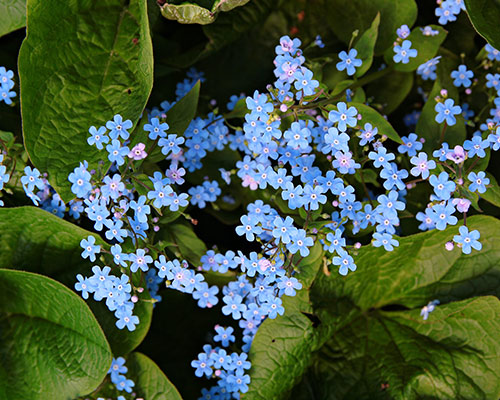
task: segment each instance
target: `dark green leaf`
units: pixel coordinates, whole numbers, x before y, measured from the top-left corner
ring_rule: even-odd
[[[127,378],[131,379],[135,382],[134,391],[138,396],[148,400],[182,400],[181,396],[175,387],[155,363],[148,357],[138,352],[134,352],[127,356],[126,365],[128,369]]]
[[[412,89],[414,80],[413,73],[409,73],[393,71],[388,75],[381,78],[368,85],[366,89],[368,97],[373,97],[373,103],[379,104],[383,107],[383,111],[387,114],[392,113],[405,99],[411,90]]]
[[[487,187],[487,191],[480,195],[483,199],[494,205],[498,207],[500,207],[500,188],[494,176],[488,173],[487,174],[487,178],[490,179],[489,187]]]
[[[366,123],[371,123],[373,127],[377,127],[379,136],[385,135],[392,140],[398,143],[402,143],[402,141],[398,134],[392,126],[384,117],[371,107],[361,103],[351,103],[348,105],[354,106],[362,116],[362,118],[358,124],[362,126]]]
[[[169,224],[159,231],[162,239],[176,244],[178,251],[182,257],[196,267],[200,264],[200,259],[207,251],[206,244],[197,237],[192,228],[192,227],[183,223],[172,223],[174,224]]]
[[[172,107],[167,113],[167,122],[169,126],[169,132],[176,133],[181,136],[189,125],[196,113],[198,105],[200,86],[200,81],[198,81],[189,92]]]
[[[249,2],[251,0],[217,0],[214,5],[213,9],[218,10],[220,10],[226,12],[231,10],[237,7],[242,6]]]
[[[447,32],[440,26],[434,25],[430,25],[432,29],[438,31],[439,33],[433,36],[428,36],[424,35],[419,27],[414,27],[411,32],[411,33],[407,39],[412,43],[411,48],[417,50],[417,56],[409,59],[411,60],[407,64],[399,63],[394,63],[393,59],[394,53],[393,49],[388,49],[385,55],[386,62],[390,65],[393,65],[395,70],[405,72],[415,71],[419,66],[437,55],[439,48],[446,38]]]
[[[13,31],[23,27],[26,25],[26,0],[0,0],[0,37]]]
[[[466,11],[476,31],[488,41],[494,48],[499,49],[500,47],[500,32],[498,28],[498,22],[500,19],[500,3],[495,0],[465,0]]]
[[[328,14],[327,18],[330,27],[333,31],[344,43],[348,44],[351,39],[352,33],[356,29],[362,32],[369,28],[377,13],[380,13],[380,24],[377,42],[375,48],[375,53],[379,54],[383,52],[392,45],[396,37],[396,29],[405,24],[411,27],[415,21],[417,16],[417,7],[414,0],[333,0],[328,3]]]
[[[24,137],[26,148],[34,165],[43,172],[47,171],[51,183],[65,202],[73,197],[66,177],[84,159],[88,161],[91,170],[103,156],[96,148],[87,144],[88,130],[91,125],[100,126],[117,114],[137,122],[151,92],[153,76],[153,60],[146,5],[146,0],[105,0],[94,2],[79,0],[64,2],[53,0],[36,1],[28,0],[27,36],[21,48],[19,58],[19,70],[21,85],[21,100]]]
[[[423,321],[419,309],[399,312],[387,312],[375,310],[365,314],[358,313],[357,317],[333,334],[316,356],[316,362],[310,373],[312,383],[311,398],[330,399],[350,399],[359,398],[382,399],[496,399],[500,394],[500,347],[498,343],[500,304],[498,298],[490,296],[475,298],[439,306],[429,316],[428,321]]]
[[[33,207],[20,207],[18,208],[0,208],[0,268],[22,269],[47,275],[63,283],[70,288],[74,288],[76,281],[76,274],[80,273],[85,276],[90,276],[92,264],[87,260],[81,259],[81,252],[80,241],[90,235],[96,237],[96,243],[104,246],[105,242],[96,234],[82,229],[43,210]],[[113,351],[114,355],[125,354],[131,351],[141,343],[148,331],[152,315],[152,304],[148,302],[137,302],[133,312],[140,318],[140,323],[133,332],[118,329],[115,325],[116,319],[103,303],[88,299],[89,305],[94,312],[104,330]],[[145,299],[150,297],[144,293]]]
[[[296,276],[302,283],[305,289],[308,289],[312,284],[316,276],[322,265],[323,261],[323,254],[324,254],[322,246],[317,240],[313,247],[310,248],[310,254],[295,265],[295,269],[299,272]]]
[[[458,90],[453,84],[451,77],[451,72],[458,63],[458,59],[455,61],[450,53],[443,51],[441,58],[436,71],[437,77],[432,90],[418,120],[416,128],[416,132],[418,136],[425,139],[423,150],[428,152],[436,149],[440,147],[440,139],[442,134],[444,123],[438,124],[435,119],[437,113],[435,109],[436,102],[435,97],[440,95],[440,91],[445,88],[448,92],[448,97],[454,99],[456,104],[460,105]],[[465,123],[462,115],[456,115],[456,124],[452,126],[448,126],[445,131],[444,140],[452,147],[457,144],[463,144],[466,136],[466,132]]]
[[[72,399],[92,392],[103,380],[111,364],[111,350],[97,321],[83,300],[61,284],[49,278],[28,272],[0,269],[0,354],[3,361],[0,367],[0,398],[7,400],[28,399],[32,400],[61,399]]]
[[[354,47],[358,52],[358,58],[362,60],[362,64],[356,71],[356,76],[360,77],[366,73],[372,65],[375,45],[378,35],[378,30],[380,22],[380,13],[377,14],[370,27],[361,36]]]
[[[270,399],[277,400],[283,398],[284,394],[294,386],[308,367],[314,350],[316,350],[317,342],[312,322],[306,314],[313,312],[309,303],[307,290],[300,290],[295,297],[284,296],[283,303],[285,314],[273,320],[268,319],[263,322],[254,338],[250,352],[250,358],[252,365],[250,372],[251,381],[248,392],[243,395],[246,400],[266,400]]]

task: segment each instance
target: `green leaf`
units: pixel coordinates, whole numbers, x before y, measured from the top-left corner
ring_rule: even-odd
[[[477,32],[491,44],[494,48],[499,49],[500,47],[500,33],[498,29],[498,22],[500,19],[500,3],[496,0],[465,0],[466,10],[472,24]]]
[[[313,327],[313,323],[307,315],[312,312],[307,290],[300,290],[295,297],[284,296],[283,305],[285,312],[283,316],[278,316],[275,320],[269,319],[265,320],[259,328],[251,346],[249,357],[252,363],[252,368],[250,372],[251,381],[248,392],[243,395],[246,400],[269,399],[277,400],[283,398],[285,393],[293,387],[298,381],[309,365],[313,352],[317,347],[317,341]]]
[[[483,199],[494,205],[498,207],[500,207],[500,188],[494,176],[489,173],[486,173],[488,179],[490,179],[490,184],[488,185],[492,187],[487,187],[487,191],[480,195]]]
[[[365,123],[371,123],[373,126],[378,128],[378,135],[380,136],[385,135],[392,140],[398,143],[403,143],[401,139],[398,134],[392,126],[384,117],[371,107],[361,103],[351,103],[348,105],[354,106],[362,116],[362,119],[359,121],[358,125],[364,126]]]
[[[175,387],[156,364],[150,358],[138,352],[134,352],[126,357],[126,365],[128,369],[127,378],[133,380],[135,384],[134,391],[138,397],[150,400],[182,400],[181,396]]]
[[[182,24],[199,24],[203,25],[212,23],[216,18],[214,14],[209,10],[196,4],[190,4],[188,3],[177,5],[166,2],[161,8],[161,12],[164,17],[170,20],[174,20]]]
[[[481,251],[474,251],[469,255],[463,254],[457,245],[452,251],[445,250],[445,243],[453,239],[454,235],[458,234],[458,226],[450,227],[443,231],[434,230],[398,239],[400,245],[391,252],[371,246],[363,246],[354,258],[357,265],[357,271],[342,279],[342,284],[332,276],[329,281],[332,286],[323,295],[331,289],[333,296],[347,298],[354,302],[362,312],[373,308],[380,308],[391,304],[395,304],[410,308],[424,305],[429,299],[438,298],[442,301],[462,299],[476,295],[493,294],[500,295],[500,288],[496,285],[500,279],[500,221],[495,218],[487,216],[473,216],[467,219],[467,225],[470,231],[477,229],[481,234],[480,241],[483,247]]]
[[[0,37],[5,35],[13,31],[21,28],[26,25],[26,0],[0,0]]]
[[[409,311],[393,312],[374,310],[364,314],[358,313],[357,317],[336,331],[316,355],[316,362],[309,375],[314,398],[350,399],[357,398],[384,399],[428,399],[432,398],[475,399],[496,399],[500,394],[500,348],[498,341],[500,303],[497,297],[488,296],[475,298],[438,306],[429,316],[428,321],[423,321],[419,309]]]
[[[412,44],[411,48],[417,50],[417,56],[409,59],[411,60],[407,64],[399,63],[394,63],[393,59],[394,53],[393,49],[388,49],[385,55],[385,60],[389,65],[393,65],[395,70],[405,72],[415,71],[419,66],[437,55],[439,48],[446,38],[448,32],[440,26],[434,25],[430,25],[432,29],[439,32],[439,33],[433,36],[425,36],[419,27],[414,27],[411,32],[407,40],[410,40]]]
[[[0,367],[0,398],[7,400],[28,399],[32,400],[61,399],[72,399],[92,392],[103,380],[111,364],[112,357],[109,345],[99,325],[84,301],[60,283],[46,277],[28,272],[0,269],[0,354],[3,361]]]
[[[362,32],[369,28],[377,14],[380,13],[380,26],[378,32],[378,37],[375,48],[375,53],[379,54],[383,52],[392,45],[396,37],[396,29],[405,24],[411,27],[415,21],[417,16],[417,6],[414,0],[333,0],[328,3],[327,21],[329,21],[329,25],[337,37],[347,44],[351,41],[352,32],[357,29]]]
[[[229,11],[237,7],[244,5],[250,1],[251,0],[217,0],[215,4],[214,5],[213,9],[218,9],[225,12]]]
[[[369,29],[366,30],[361,36],[354,47],[358,52],[358,58],[362,60],[362,64],[356,71],[355,76],[360,77],[366,73],[372,65],[375,45],[378,35],[378,30],[380,22],[380,13],[377,13]]]
[[[167,122],[169,126],[169,132],[176,133],[181,136],[189,125],[196,113],[198,105],[200,86],[200,81],[198,81],[188,93],[184,97],[174,104],[174,105],[167,113]]]
[[[97,235],[59,218],[41,209],[33,207],[21,207],[17,208],[0,208],[0,268],[20,269],[47,275],[63,283],[73,290],[77,273],[90,277],[92,264],[87,260],[81,259],[81,252],[80,241],[90,235],[96,237],[96,243],[105,246],[105,242]],[[134,314],[139,317],[140,323],[133,332],[118,329],[115,325],[116,319],[103,303],[89,299],[88,302],[100,323],[115,355],[125,354],[131,351],[141,343],[148,331],[152,316],[152,303],[139,301],[134,308]],[[143,293],[144,298],[149,298],[148,293]]]
[[[96,148],[87,144],[88,130],[91,125],[102,126],[117,113],[136,124],[152,89],[153,73],[152,45],[149,31],[146,0],[105,0],[94,2],[79,0],[61,2],[56,0],[28,0],[27,11],[27,36],[22,45],[19,56],[19,67],[24,141],[31,160],[39,170],[49,172],[49,180],[65,202],[73,198],[67,176],[85,158],[93,169],[99,160],[105,158]]]
[[[313,247],[310,248],[310,254],[295,265],[295,269],[299,272],[296,276],[299,281],[302,282],[304,288],[307,289],[311,286],[316,276],[322,265],[324,252],[323,251],[323,246],[317,240]]]
[[[258,330],[251,348],[252,365],[248,399],[282,399],[304,373],[305,377],[289,398],[306,399],[396,398],[401,399],[425,398],[429,393],[429,382],[433,382],[446,394],[438,398],[494,398],[498,395],[500,370],[500,347],[496,338],[499,322],[500,305],[497,298],[485,297],[438,306],[425,322],[419,315],[421,307],[437,297],[443,303],[483,294],[500,294],[500,222],[492,217],[474,216],[467,219],[469,230],[479,229],[483,250],[466,256],[457,248],[450,252],[443,245],[459,232],[457,226],[441,231],[436,230],[399,239],[400,245],[392,252],[366,245],[353,255],[358,269],[344,278],[334,272],[331,276],[319,273],[308,294],[305,290],[299,291],[296,298],[284,298],[285,315],[272,320],[266,320]],[[389,383],[388,391],[380,391],[380,385]],[[409,308],[414,310],[399,312],[391,311]],[[478,381],[482,384],[475,386],[470,383]]]
[[[201,257],[206,253],[207,249],[203,241],[197,237],[191,226],[178,222],[169,224],[162,229],[160,234],[162,239],[176,244],[181,256],[195,267],[199,265]]]
[[[366,89],[368,97],[373,97],[373,104],[380,104],[383,108],[384,113],[389,114],[396,110],[409,94],[413,86],[414,78],[414,73],[393,71],[388,75],[381,78],[368,85]]]
[[[451,77],[451,72],[458,63],[455,56],[446,51],[442,50],[440,62],[437,66],[436,73],[437,77],[431,92],[419,118],[416,127],[416,132],[419,137],[425,139],[423,150],[427,152],[438,149],[444,123],[438,124],[435,119],[437,113],[435,109],[436,102],[435,97],[440,95],[441,88],[448,90],[448,97],[454,99],[456,104],[461,104],[459,101],[459,94],[457,89],[453,84]],[[444,140],[452,147],[457,144],[463,144],[466,137],[466,129],[464,120],[462,115],[456,115],[456,124],[452,126],[448,126],[445,131]]]

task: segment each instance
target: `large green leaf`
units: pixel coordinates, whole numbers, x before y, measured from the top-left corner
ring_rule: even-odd
[[[103,156],[96,148],[87,144],[88,130],[91,125],[102,126],[116,114],[137,122],[149,96],[152,87],[153,73],[153,60],[146,5],[146,0],[105,0],[93,2],[82,0],[61,1],[53,0],[29,0],[27,8],[27,35],[19,53],[19,65],[24,141],[31,160],[38,169],[48,172],[50,181],[65,202],[73,197],[66,177],[84,159],[88,161],[91,170]]]
[[[448,93],[448,97],[454,99],[455,103],[459,105],[459,94],[457,89],[453,84],[451,77],[451,73],[459,62],[451,57],[457,57],[444,50],[439,54],[442,56],[436,70],[437,77],[432,90],[418,120],[416,128],[416,132],[418,136],[425,139],[425,141],[423,149],[428,152],[440,148],[439,144],[444,124],[438,124],[435,119],[437,113],[435,109],[436,102],[435,97],[440,95],[441,89],[446,89]],[[451,147],[457,144],[463,144],[466,136],[466,132],[465,123],[462,115],[456,115],[456,124],[452,126],[447,126],[444,137],[444,142],[447,142]]]
[[[419,27],[414,27],[411,32],[407,40],[410,40],[412,44],[411,48],[417,50],[417,56],[409,59],[411,60],[407,64],[399,63],[394,63],[393,59],[394,53],[393,49],[388,49],[385,55],[386,62],[390,65],[393,65],[395,70],[405,72],[415,71],[419,66],[437,55],[439,48],[446,38],[448,32],[440,26],[434,25],[430,25],[432,29],[439,32],[438,34],[431,36],[426,36]]]
[[[246,400],[262,399],[262,400],[283,398],[284,394],[294,386],[309,366],[313,351],[317,349],[317,340],[312,322],[308,316],[312,311],[307,290],[300,290],[295,297],[285,297],[282,302],[285,309],[285,314],[273,320],[269,319],[263,322],[254,338],[250,352],[250,359],[252,363],[252,368],[250,372],[251,381],[248,392],[243,395]]]
[[[373,127],[378,127],[378,133],[380,136],[385,135],[389,138],[398,143],[402,143],[402,141],[398,134],[392,126],[384,117],[371,107],[361,103],[350,103],[350,105],[354,106],[362,116],[362,118],[358,124],[362,126],[366,123],[371,123]]]
[[[33,207],[20,207],[18,208],[0,208],[0,268],[20,269],[43,274],[51,277],[63,283],[70,288],[74,288],[77,273],[87,276],[92,274],[90,261],[81,259],[81,252],[80,241],[90,235],[94,236],[98,244],[105,246],[105,242],[96,234],[82,229],[43,210]],[[118,355],[130,352],[140,344],[148,332],[152,316],[152,303],[139,301],[134,308],[134,314],[139,317],[140,323],[133,332],[118,329],[115,325],[116,319],[103,303],[89,299],[88,302],[105,332],[114,354]],[[143,293],[144,298],[150,298],[147,294]]]
[[[83,300],[63,285],[49,278],[28,272],[0,269],[0,353],[2,360],[0,368],[0,398],[7,400],[28,399],[32,400],[61,399],[72,399],[92,392],[103,380],[111,364],[111,350],[97,321]]]
[[[156,364],[148,357],[138,352],[134,352],[127,356],[126,366],[128,367],[127,378],[131,379],[135,382],[134,391],[138,396],[148,400],[182,400],[181,396],[175,387]]]
[[[482,194],[481,195],[482,198],[492,204],[498,207],[500,207],[500,188],[494,176],[488,173],[487,172],[487,177],[490,181],[489,186],[486,191]]]
[[[316,361],[308,375],[307,384],[301,383],[297,389],[308,385],[308,398],[293,393],[293,399],[312,398],[334,400],[360,398],[383,399],[496,399],[500,394],[500,347],[498,343],[498,331],[500,327],[500,303],[497,297],[486,296],[438,306],[425,322],[419,314],[420,310],[389,312],[374,310],[364,314],[358,313],[356,318],[336,331],[315,356]]]
[[[372,64],[373,60],[374,50],[376,42],[378,35],[378,30],[380,23],[380,15],[378,12],[371,25],[361,36],[354,47],[358,52],[358,58],[362,60],[362,64],[356,71],[356,76],[360,77],[366,73],[370,68]]]
[[[373,103],[379,104],[383,107],[383,111],[387,114],[392,113],[405,99],[412,89],[414,80],[413,73],[393,71],[388,75],[381,78],[368,85],[366,89],[368,97],[373,97]]]
[[[368,29],[378,12],[380,15],[380,24],[377,42],[375,48],[375,53],[380,54],[393,44],[396,37],[396,29],[405,24],[411,27],[415,21],[417,16],[417,7],[414,0],[330,0],[327,5],[329,26],[338,37],[347,44],[351,39],[352,32],[357,29],[362,32]]]
[[[488,41],[494,48],[499,49],[500,47],[500,32],[498,28],[498,22],[500,19],[500,2],[497,0],[465,0],[466,11],[476,31]]]
[[[500,295],[500,222],[493,217],[473,216],[467,220],[469,230],[478,229],[481,233],[482,251],[465,255],[457,248],[450,252],[443,245],[459,232],[457,226],[441,231],[436,230],[399,239],[400,245],[391,252],[365,245],[354,256],[358,269],[347,276],[319,274],[308,295],[304,290],[299,293],[300,299],[285,299],[285,315],[274,320],[266,320],[257,333],[251,348],[252,366],[249,399],[284,398],[287,392],[305,371],[308,365],[314,365],[307,374],[314,377],[313,382],[304,382],[298,386],[307,389],[307,396],[300,393],[291,398],[346,399],[353,398],[423,398],[427,393],[428,371],[434,372],[433,364],[441,360],[442,371],[434,377],[438,385],[460,398],[462,382],[474,381],[486,376],[492,383],[476,390],[475,395],[463,398],[489,398],[484,393],[497,394],[500,372],[499,358],[500,347],[494,339],[497,322],[484,322],[484,318],[493,319],[500,311],[498,300],[483,298],[439,306],[426,323],[418,316],[420,309],[430,301],[437,298],[443,303],[486,294]],[[399,355],[397,349],[406,346],[405,354],[418,354],[422,352],[421,346],[414,344],[417,338],[437,350],[432,358],[416,359]],[[407,377],[401,365],[407,361],[412,365]],[[380,391],[380,384],[389,382],[389,394]],[[465,318],[448,319],[448,315],[459,316],[462,309]],[[461,368],[454,370],[449,361],[456,361]],[[475,343],[484,335],[485,345]],[[414,309],[402,313],[389,310]],[[403,388],[409,395],[405,397],[400,395]],[[469,367],[466,362],[468,358],[472,361]],[[312,304],[307,303],[310,295]],[[325,386],[320,382],[330,382]]]
[[[23,27],[26,25],[26,0],[0,0],[0,37],[13,31]]]

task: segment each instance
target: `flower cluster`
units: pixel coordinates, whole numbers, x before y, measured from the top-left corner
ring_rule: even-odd
[[[5,104],[10,105],[12,104],[12,98],[16,97],[16,92],[12,90],[15,84],[13,79],[14,75],[13,71],[9,70],[2,66],[0,66],[0,103],[2,100]]]

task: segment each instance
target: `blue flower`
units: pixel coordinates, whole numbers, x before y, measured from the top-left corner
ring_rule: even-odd
[[[75,168],[73,172],[69,174],[68,179],[72,184],[71,191],[78,197],[82,199],[87,197],[88,193],[92,190],[92,186],[90,182],[91,175],[86,169],[84,164],[81,163],[79,167]],[[37,175],[34,169],[32,173],[28,175],[28,181],[31,181],[31,178]],[[35,182],[40,183],[36,179],[32,182],[38,186]]]
[[[388,233],[380,233],[376,232],[372,235],[375,240],[372,243],[374,247],[379,247],[383,246],[386,251],[393,251],[394,247],[398,247],[399,246],[399,242],[398,241],[394,239],[392,235]]]
[[[336,257],[333,257],[332,263],[335,265],[339,266],[339,274],[343,275],[343,276],[347,275],[349,270],[354,272],[357,268],[352,257],[345,250],[341,250]]]
[[[420,316],[422,316],[424,321],[428,319],[428,315],[433,311],[434,311],[436,305],[440,304],[439,300],[434,300],[430,302],[425,306],[421,309],[421,310]]]
[[[476,174],[475,172],[470,172],[467,178],[471,183],[468,187],[469,190],[473,192],[477,191],[477,192],[481,194],[485,192],[486,191],[486,187],[490,182],[489,178],[486,178],[486,176],[485,172],[481,171]]]
[[[380,172],[380,178],[386,179],[383,185],[386,190],[392,190],[395,185],[399,190],[405,190],[405,185],[402,179],[406,179],[408,177],[408,173],[406,169],[398,170],[397,167],[397,163],[391,163]]]
[[[214,359],[207,357],[209,356],[205,353],[199,353],[198,355],[198,359],[191,362],[191,366],[196,369],[194,374],[198,377],[203,377],[201,376],[206,375],[207,378],[211,377],[212,373],[212,368],[211,368],[214,363]]]
[[[472,248],[479,251],[482,249],[482,244],[477,240],[480,238],[480,234],[478,230],[474,230],[470,232],[467,227],[464,225],[459,227],[459,231],[460,235],[454,235],[453,241],[458,244],[458,246],[462,248],[462,252],[465,254],[470,254]]]
[[[392,190],[386,195],[382,195],[378,196],[377,200],[380,204],[377,206],[376,211],[384,215],[388,215],[392,216],[397,217],[397,210],[401,211],[405,209],[405,203],[398,200],[398,192]]]
[[[87,143],[90,145],[94,145],[94,143],[99,150],[103,149],[103,142],[104,144],[109,142],[109,138],[106,134],[106,127],[102,126],[98,128],[97,130],[95,126],[91,126],[89,129],[89,133],[92,135],[87,139]]]
[[[303,68],[303,71],[297,71],[295,74],[296,81],[295,81],[294,85],[297,90],[303,92],[303,96],[300,96],[298,91],[297,94],[297,98],[299,99],[304,96],[309,96],[315,94],[315,89],[319,86],[319,82],[313,79],[313,73],[309,69]]]
[[[391,153],[388,153],[386,148],[382,146],[381,146],[377,148],[377,152],[372,151],[368,153],[368,158],[374,161],[374,165],[377,169],[381,167],[386,168],[390,166],[389,161],[391,161],[395,159],[395,155]]]
[[[95,261],[96,257],[96,256],[100,251],[100,245],[95,245],[96,240],[94,236],[88,236],[87,239],[82,239],[80,243],[80,245],[84,250],[81,254],[82,258],[87,258],[88,256],[91,262]]]
[[[158,145],[162,148],[162,153],[167,156],[171,151],[173,154],[177,154],[181,152],[180,144],[181,146],[184,142],[184,138],[182,137],[177,137],[177,135],[173,134],[169,134],[167,138],[163,138],[163,137],[158,141]]]
[[[217,326],[216,325],[215,330],[218,334],[214,336],[214,341],[217,342],[221,342],[222,347],[226,347],[229,346],[230,342],[235,342],[235,337],[232,333],[234,332],[234,328],[230,327],[225,328],[221,326]]]
[[[487,43],[485,46],[485,50],[487,51],[487,55],[488,59],[493,60],[491,61],[497,60],[495,61],[500,61],[500,51],[494,48],[494,47]]]
[[[108,231],[106,231],[105,235],[108,240],[112,240],[114,239],[118,241],[119,242],[123,242],[125,236],[126,239],[128,231],[127,230],[122,228],[123,224],[123,221],[119,220],[114,221],[110,220],[106,220],[104,224],[108,229]]]
[[[239,295],[230,296],[230,295],[223,296],[223,300],[226,305],[222,307],[222,311],[224,315],[229,315],[231,314],[233,318],[237,320],[241,318],[241,313],[245,312],[247,308],[246,304],[242,304],[242,297]]]
[[[286,217],[284,221],[280,216],[276,216],[274,220],[274,228],[272,232],[273,237],[281,241],[282,243],[286,244],[291,241],[291,235],[296,234],[297,228],[293,226],[293,219],[289,216]]]
[[[243,215],[240,220],[243,225],[236,227],[236,233],[240,236],[245,235],[248,241],[253,241],[255,238],[254,234],[255,236],[263,232],[262,227],[255,225],[259,222],[247,215]]]
[[[361,139],[359,143],[360,146],[363,146],[373,141],[375,136],[378,132],[378,128],[374,127],[369,123],[365,123],[364,127],[361,131],[360,137]]]
[[[106,150],[107,150],[109,154],[108,157],[109,161],[114,162],[119,166],[123,165],[125,162],[123,158],[127,156],[129,152],[129,148],[125,146],[123,148],[121,145],[120,141],[116,139],[113,139],[111,143],[106,146]]]
[[[427,159],[427,153],[421,152],[416,156],[412,157],[410,161],[415,166],[409,171],[413,176],[418,177],[420,174],[422,177],[422,179],[427,179],[429,176],[429,171],[437,167],[435,161]]]
[[[450,126],[456,125],[456,120],[455,115],[459,115],[462,111],[460,106],[454,104],[454,99],[447,98],[444,103],[438,102],[435,106],[435,110],[437,114],[435,118],[436,122],[441,123],[444,121]]]
[[[463,148],[468,151],[468,155],[470,158],[476,155],[480,158],[484,158],[486,156],[485,149],[489,147],[490,143],[488,140],[483,140],[480,135],[476,135],[470,140],[466,140],[464,143]]]
[[[152,118],[149,124],[145,124],[144,127],[144,131],[150,132],[148,136],[151,140],[155,140],[159,137],[163,139],[166,135],[165,131],[169,129],[169,125],[165,122],[160,124],[159,119],[157,118]]]
[[[11,105],[12,103],[12,98],[16,97],[16,92],[12,91],[11,90],[13,86],[13,81],[12,84],[3,84],[3,82],[0,86],[0,101],[4,101],[7,105]]]
[[[346,132],[347,126],[354,127],[357,125],[357,120],[356,115],[357,117],[358,112],[356,108],[351,106],[348,109],[346,103],[340,101],[337,105],[337,110],[330,111],[328,116],[329,120],[335,123],[338,123],[338,129],[343,132]]]
[[[137,249],[136,253],[129,254],[128,258],[132,263],[130,266],[130,270],[135,273],[138,269],[140,269],[145,272],[148,271],[149,267],[148,264],[152,263],[153,261],[152,257],[148,255],[145,254],[145,250],[143,249]]]
[[[291,242],[287,244],[287,249],[293,254],[297,253],[297,251],[300,251],[300,256],[304,257],[308,256],[310,252],[308,248],[314,245],[314,239],[306,236],[306,231],[303,229],[298,229],[296,233],[291,237]]]
[[[118,244],[114,244],[116,245],[111,246],[110,250],[113,257],[113,259],[114,263],[125,268],[127,265],[126,261],[128,261],[128,255],[124,253],[122,253],[122,249],[120,245]]]
[[[417,56],[417,50],[415,49],[411,49],[411,45],[412,45],[411,41],[407,40],[404,40],[401,46],[398,45],[394,46],[393,51],[394,49],[395,55],[394,53],[393,59],[395,63],[400,63],[401,61],[404,65],[405,64],[409,63],[411,57],[413,58]]]
[[[285,295],[290,296],[295,296],[296,294],[296,290],[300,290],[302,288],[302,284],[296,279],[297,278],[284,276],[285,277],[280,278],[277,284],[277,287],[284,292]]]
[[[398,146],[398,152],[402,154],[407,153],[409,157],[417,155],[417,151],[422,150],[423,144],[418,140],[418,136],[414,133],[410,133],[407,138],[406,136],[401,138],[404,144]]]
[[[113,141],[120,137],[124,140],[127,140],[129,137],[129,132],[126,130],[132,128],[133,124],[130,120],[123,121],[122,116],[118,114],[114,116],[113,120],[106,123],[106,128],[110,130],[109,135]]]
[[[473,71],[467,70],[467,67],[464,65],[460,65],[457,70],[455,70],[451,72],[451,76],[454,80],[453,82],[454,86],[458,87],[463,86],[467,88],[472,84],[471,79],[474,75]]]
[[[458,221],[456,217],[452,215],[455,211],[455,207],[450,203],[445,204],[437,204],[431,207],[426,209],[426,214],[432,219],[436,226],[436,229],[440,230],[444,230],[447,225],[456,225],[457,221]]]
[[[314,187],[308,184],[304,185],[303,197],[302,195],[304,207],[309,210],[319,210],[319,204],[325,204],[328,198],[323,194],[326,190],[320,185]]]
[[[356,49],[351,49],[348,54],[344,51],[339,53],[339,57],[341,61],[336,64],[337,71],[342,71],[346,69],[347,74],[350,76],[354,75],[356,68],[362,65],[361,59],[355,59],[358,53]]]
[[[456,187],[456,184],[448,179],[449,177],[448,173],[443,171],[438,176],[432,175],[429,180],[430,183],[433,187],[435,193],[439,200],[446,200],[450,199],[452,191],[453,193]]]
[[[287,141],[288,146],[293,148],[297,148],[306,149],[309,144],[308,138],[312,135],[309,129],[301,126],[298,122],[293,122],[289,130],[285,131],[284,136]]]

